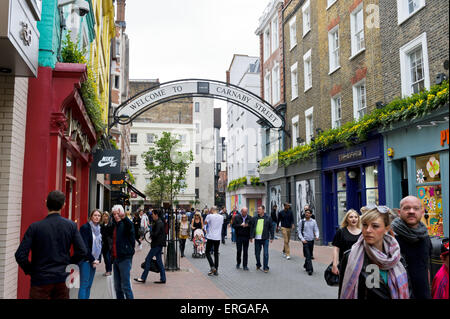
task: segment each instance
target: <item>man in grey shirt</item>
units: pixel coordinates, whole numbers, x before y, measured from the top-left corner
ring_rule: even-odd
[[[298,235],[303,244],[303,252],[305,259],[304,267],[310,276],[312,275],[313,271],[312,259],[311,258],[313,254],[314,242],[314,238],[319,241],[319,229],[315,220],[311,218],[313,212],[309,208],[305,210],[305,219],[301,219],[298,224]]]

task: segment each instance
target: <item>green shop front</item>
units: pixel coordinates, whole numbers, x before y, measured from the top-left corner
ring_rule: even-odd
[[[423,221],[428,228],[430,236],[449,236],[448,225],[449,201],[449,110],[448,105],[422,118],[411,121],[397,123],[383,132],[384,138],[386,193],[386,202],[389,207],[399,207],[400,200],[407,195],[414,195],[422,201],[426,211]]]

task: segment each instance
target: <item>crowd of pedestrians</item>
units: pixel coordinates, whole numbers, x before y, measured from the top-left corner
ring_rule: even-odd
[[[48,195],[46,202],[48,217],[29,226],[15,254],[16,260],[22,270],[31,277],[30,299],[69,299],[70,277],[68,271],[68,265],[77,265],[79,270],[79,299],[89,299],[97,268],[100,263],[105,262],[105,276],[112,276],[117,299],[134,299],[130,277],[136,242],[141,250],[143,237],[148,231],[151,241],[151,248],[142,266],[144,271],[135,281],[144,285],[153,264],[157,264],[160,279],[156,284],[166,284],[166,276],[162,257],[163,249],[166,245],[167,226],[163,213],[155,210],[148,213],[140,210],[131,218],[120,204],[112,207],[111,214],[96,209],[91,212],[87,223],[81,226],[79,230],[74,222],[60,216],[65,204],[65,194],[55,190]],[[449,246],[448,238],[443,240],[440,247],[442,266],[436,274],[431,274],[430,264],[433,246],[426,227],[421,221],[425,212],[422,202],[417,197],[407,196],[401,200],[399,210],[394,210],[386,206],[368,205],[361,208],[360,213],[352,209],[347,211],[333,240],[333,256],[331,268],[332,273],[339,278],[338,299],[448,299],[448,280]],[[313,256],[314,242],[319,240],[319,228],[312,210],[306,205],[296,225],[290,204],[285,202],[283,210],[278,213],[276,207],[267,215],[263,205],[258,206],[255,216],[250,216],[247,206],[239,211],[234,209],[228,214],[225,208],[219,209],[215,206],[202,210],[179,211],[176,230],[180,245],[181,258],[185,256],[186,241],[194,239],[194,231],[200,232],[206,239],[206,258],[210,268],[208,275],[219,276],[220,243],[225,244],[229,224],[236,249],[236,269],[249,270],[249,244],[254,243],[256,269],[269,273],[269,247],[280,230],[283,236],[283,257],[290,261],[291,257],[290,241],[297,225],[297,235],[303,246],[304,270],[311,276],[313,272]],[[261,263],[261,250],[264,258]]]

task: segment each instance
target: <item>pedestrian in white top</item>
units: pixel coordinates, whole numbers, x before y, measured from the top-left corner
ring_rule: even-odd
[[[307,272],[311,276],[313,272],[312,258],[314,245],[314,238],[319,241],[319,229],[315,220],[311,218],[313,212],[309,208],[305,210],[305,219],[301,219],[298,224],[298,235],[303,244],[303,252],[305,259],[304,267]]]
[[[207,237],[206,252],[206,256],[210,265],[211,269],[208,275],[218,275],[219,255],[219,249],[222,231],[222,226],[224,220],[222,216],[218,214],[218,211],[216,206],[211,207],[211,212],[205,219],[205,223],[207,226],[207,232],[206,239]],[[214,246],[214,263],[211,257],[211,250]]]

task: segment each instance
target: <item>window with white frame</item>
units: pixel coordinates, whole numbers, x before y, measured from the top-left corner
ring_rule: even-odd
[[[131,133],[130,136],[130,142],[133,143],[137,143],[137,133]]]
[[[147,133],[146,135],[147,139],[147,143],[154,143],[155,137],[156,136],[152,133]]]
[[[312,72],[311,53],[311,49],[303,56],[304,66],[304,91],[306,91],[312,87]]]
[[[313,115],[313,106],[305,111],[305,119],[306,137],[306,143],[310,143],[312,138],[314,135]]]
[[[426,32],[420,35],[420,36],[406,44],[400,48],[400,63],[401,71],[402,95],[405,97],[421,91],[430,88],[429,69]]]
[[[398,23],[399,24],[403,23],[405,21],[420,10],[422,8],[426,5],[426,1],[424,0],[397,0]]]
[[[335,96],[331,99],[331,110],[332,126],[333,130],[335,128],[339,128],[341,125],[341,96],[339,95]]]
[[[195,104],[194,102],[195,112],[200,112],[200,103],[199,102],[195,102]]]
[[[269,26],[265,29],[264,34],[264,61],[265,61],[269,58],[271,54],[271,50],[269,49],[271,48],[270,41],[270,30]]]
[[[264,98],[267,102],[272,103],[271,91],[271,81],[270,72],[267,72],[264,78]]]
[[[195,126],[196,134],[200,134],[200,123],[196,122],[198,123],[195,123]]]
[[[273,69],[272,70],[272,103],[275,104],[279,102],[280,100],[280,89],[281,91],[280,84],[280,70],[279,63],[276,63]]]
[[[364,32],[364,21],[363,6],[362,2],[351,14],[351,38],[352,56],[353,56],[365,49]]]
[[[130,167],[134,167],[138,165],[137,162],[137,155],[130,155]]]
[[[272,40],[271,45],[272,49],[272,53],[278,48],[279,44],[279,36],[278,27],[279,29],[278,22],[278,18],[277,16],[272,20],[271,25],[272,31],[271,29],[272,36]]]
[[[290,50],[292,50],[297,44],[297,34],[296,36],[297,31],[296,20],[296,16],[294,16],[289,22],[289,28],[290,46]]]
[[[295,64],[291,66],[291,74],[290,72],[291,78],[291,95],[292,95],[291,99],[293,100],[298,97],[298,63],[296,62]]]
[[[310,0],[306,0],[302,8],[303,26],[303,36],[304,36],[310,31],[311,27],[311,23],[310,18],[311,20],[310,7]]]
[[[292,146],[293,148],[297,146],[298,144],[297,140],[299,136],[299,125],[298,120],[299,122],[299,116],[297,115],[292,118]]]
[[[337,69],[340,65],[339,54],[339,26],[334,27],[328,34],[329,44],[329,57],[330,73]]]
[[[354,117],[357,121],[363,117],[367,114],[366,91],[366,86],[365,79],[364,79],[353,86],[353,93]]]
[[[199,155],[200,153],[200,147],[201,147],[200,143],[196,143],[196,155]]]

